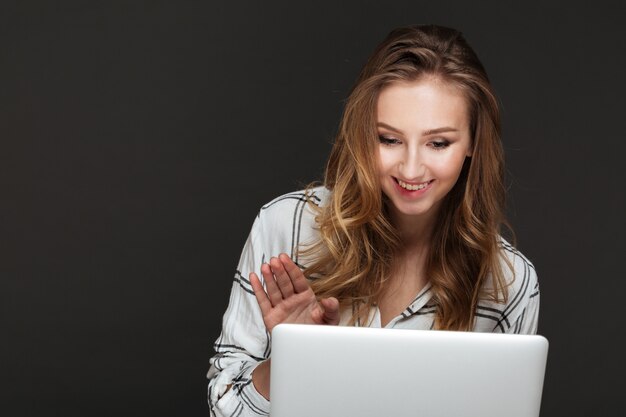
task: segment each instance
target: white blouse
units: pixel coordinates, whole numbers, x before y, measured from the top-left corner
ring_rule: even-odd
[[[214,344],[215,354],[210,360],[208,395],[210,415],[222,417],[269,415],[269,401],[257,392],[252,382],[251,374],[255,367],[262,361],[270,357],[271,340],[262,319],[262,315],[248,278],[250,272],[256,272],[261,279],[260,266],[274,256],[286,252],[300,267],[306,267],[307,259],[298,258],[297,250],[300,245],[316,241],[318,233],[315,227],[315,214],[308,205],[303,190],[280,196],[261,208],[246,242],[235,274],[228,307],[223,317],[222,332]],[[513,266],[514,274],[507,277],[509,295],[507,305],[486,300],[479,302],[475,314],[474,332],[489,332],[534,334],[537,330],[539,303],[539,290],[536,272],[532,263],[506,241],[501,240],[501,249]],[[414,329],[432,329],[436,307],[433,301],[431,287],[427,285],[401,314],[390,321],[385,328]],[[322,206],[330,193],[327,189],[321,187],[313,189],[311,201]],[[369,327],[381,327],[380,312],[373,306]],[[340,325],[345,325],[351,316],[352,311],[342,311]]]

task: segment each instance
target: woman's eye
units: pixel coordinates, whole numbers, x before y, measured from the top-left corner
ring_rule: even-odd
[[[431,141],[431,145],[435,150],[439,150],[447,148],[449,146],[449,142],[447,141],[433,141],[432,143]]]
[[[387,137],[380,135],[379,134],[379,139],[380,143],[387,145],[391,145],[394,144],[399,143],[399,140],[394,138]]]

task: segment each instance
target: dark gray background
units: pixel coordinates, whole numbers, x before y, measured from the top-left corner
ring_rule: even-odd
[[[622,10],[605,2],[582,8],[569,3],[519,6],[518,2],[404,2],[301,3],[158,1],[99,2],[2,2],[0,9],[0,197],[0,314],[2,379],[0,414],[10,416],[207,415],[205,375],[240,251],[258,208],[271,198],[320,178],[346,95],[366,57],[392,27],[414,23],[438,23],[462,30],[485,64],[502,104],[510,189],[510,217],[518,236],[518,246],[537,266],[542,290],[540,332],[551,341],[541,416],[620,415],[624,376],[622,299],[624,292],[624,153],[624,27]]]

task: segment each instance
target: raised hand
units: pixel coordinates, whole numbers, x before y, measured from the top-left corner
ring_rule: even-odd
[[[339,301],[333,297],[318,301],[299,267],[287,255],[283,253],[261,266],[261,272],[265,281],[266,289],[264,290],[259,278],[253,271],[250,275],[250,281],[258,303],[262,312],[265,325],[269,333],[277,325],[281,323],[322,324],[328,324],[335,325],[339,323]]]

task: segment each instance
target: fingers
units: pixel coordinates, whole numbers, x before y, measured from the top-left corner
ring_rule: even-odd
[[[271,269],[274,275],[276,282],[281,293],[283,298],[287,298],[293,295],[295,291],[290,276],[286,271],[281,260],[277,258],[271,258],[270,263]]]
[[[306,291],[310,288],[308,283],[302,272],[298,266],[293,262],[289,256],[284,253],[281,253],[278,258],[281,261],[284,268],[289,277],[293,287],[296,293],[301,293]]]
[[[278,257],[271,258],[269,263],[261,264],[261,274],[264,279],[264,287],[256,273],[250,273],[250,282],[262,313],[265,324],[269,332],[277,324],[282,322],[303,323],[311,323],[337,325],[340,321],[339,302],[336,298],[332,297],[317,301],[315,295],[311,289],[302,271],[286,254],[282,253]]]
[[[252,287],[256,298],[262,313],[264,317],[268,314],[272,307],[272,305],[256,273],[252,272],[249,277],[250,281]]]
[[[264,279],[265,285],[266,298],[268,298],[272,306],[275,306],[283,300],[290,297],[296,292],[290,276],[285,269],[283,265],[283,261],[280,258],[272,257],[269,263],[264,263],[261,267],[261,273]],[[290,261],[289,257],[285,255],[286,258]]]
[[[282,301],[283,297],[282,293],[277,284],[274,278],[274,275],[271,268],[269,264],[265,263],[261,266],[261,272],[263,276],[265,283],[265,290],[270,301],[272,306],[275,306]]]
[[[322,319],[325,324],[336,325],[340,322],[339,305],[339,301],[334,297],[329,298],[320,300],[320,304],[323,306],[324,311]]]

